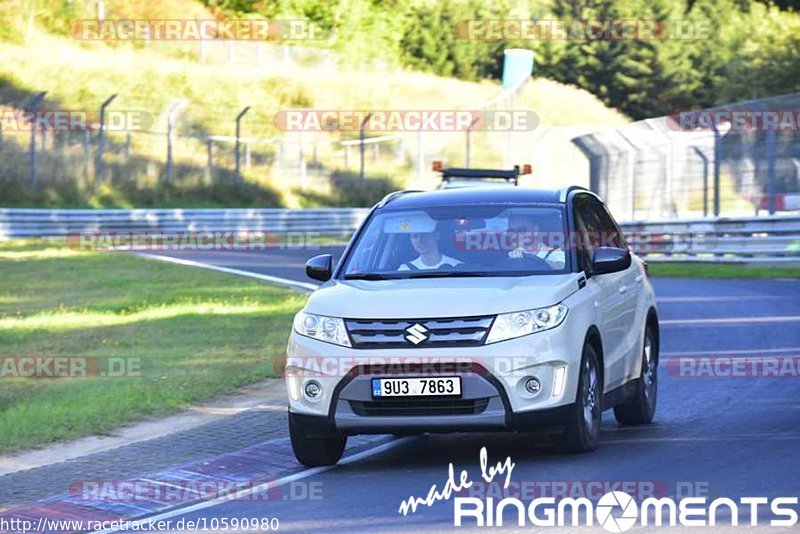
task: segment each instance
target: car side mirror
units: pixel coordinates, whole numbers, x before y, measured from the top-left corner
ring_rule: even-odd
[[[329,254],[324,254],[310,258],[306,263],[306,274],[309,278],[325,282],[331,278],[333,269],[333,257]]]
[[[592,274],[604,274],[622,271],[630,267],[632,260],[629,250],[615,247],[598,247],[593,254],[591,270]]]

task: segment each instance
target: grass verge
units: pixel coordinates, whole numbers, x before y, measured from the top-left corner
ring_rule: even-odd
[[[651,277],[672,278],[800,278],[800,265],[758,265],[736,264],[684,263],[660,263],[652,262],[648,264]]]
[[[124,358],[140,363],[140,376],[68,378],[18,378],[0,374],[0,452],[7,452],[88,435],[107,433],[119,425],[152,416],[162,416],[197,402],[234,391],[241,386],[275,375],[272,362],[284,353],[292,317],[305,301],[303,295],[242,278],[142,259],[125,253],[92,253],[73,251],[59,244],[28,241],[0,242],[0,356],[75,356]]]

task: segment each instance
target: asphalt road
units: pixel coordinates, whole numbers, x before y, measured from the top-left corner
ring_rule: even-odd
[[[557,488],[588,488],[587,481],[603,481],[608,489],[628,489],[645,495],[655,487],[656,496],[700,496],[737,498],[747,496],[800,496],[800,378],[748,377],[683,377],[669,371],[669,361],[684,356],[800,356],[800,280],[707,280],[663,279],[654,281],[662,320],[662,356],[658,413],[654,425],[626,429],[617,425],[609,411],[604,416],[600,449],[586,455],[558,455],[540,436],[517,434],[455,434],[409,438],[395,448],[363,460],[314,475],[308,479],[322,484],[322,498],[312,500],[242,501],[230,502],[185,515],[183,519],[278,517],[282,532],[451,531],[453,523],[453,502],[438,502],[406,516],[398,513],[399,504],[410,496],[425,497],[432,484],[444,485],[450,461],[458,472],[466,468],[470,479],[480,481],[479,450],[486,446],[491,464],[509,457],[516,463],[510,480],[533,492]],[[318,251],[287,250],[253,254],[236,253],[180,254],[198,261],[306,281],[301,267],[308,256],[329,251],[336,253],[341,248],[328,248]],[[510,494],[525,501],[536,495],[514,493]],[[627,482],[627,487],[612,487],[613,482]],[[483,497],[478,486],[473,487],[476,496]]]

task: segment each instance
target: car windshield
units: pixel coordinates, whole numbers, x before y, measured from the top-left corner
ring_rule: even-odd
[[[569,254],[565,254],[564,237],[566,230],[563,206],[542,204],[499,204],[495,205],[458,205],[408,209],[386,209],[376,212],[370,219],[346,258],[342,273],[345,279],[379,280],[384,279],[483,276],[522,276],[563,273],[569,271]]]

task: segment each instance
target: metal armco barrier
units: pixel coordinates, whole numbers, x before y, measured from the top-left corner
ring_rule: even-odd
[[[715,218],[630,222],[620,224],[632,249],[650,261],[748,262],[800,262],[800,216],[764,216],[766,217]]]
[[[123,210],[57,210],[0,208],[0,238],[65,236],[83,231],[142,230],[183,231],[264,231],[282,234],[293,232],[313,232],[323,235],[347,237],[359,226],[369,212],[368,208],[293,209],[145,209]],[[621,225],[632,248],[650,261],[763,262],[800,262],[800,215],[734,218],[673,219],[669,220],[628,222]]]
[[[370,210],[366,208],[296,209],[188,209],[74,210],[22,209],[0,209],[0,238],[65,236],[85,231],[139,230],[184,231],[262,231],[283,234],[294,232],[317,232],[324,235],[347,236],[357,228]]]

